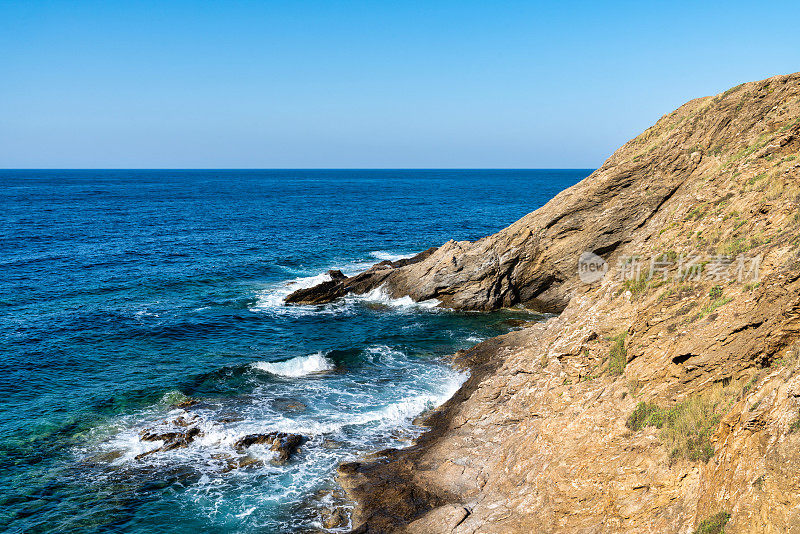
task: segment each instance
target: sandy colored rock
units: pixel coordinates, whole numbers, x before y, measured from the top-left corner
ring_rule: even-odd
[[[620,148],[591,176],[501,232],[473,243],[448,242],[423,259],[406,265],[378,267],[352,278],[351,291],[383,286],[392,296],[408,295],[417,300],[436,298],[448,307],[483,310],[516,304],[561,312],[559,316],[486,341],[455,356],[454,365],[471,369],[471,376],[453,398],[424,419],[430,430],[410,447],[341,466],[338,479],[356,504],[351,523],[359,532],[445,532],[464,533],[555,532],[636,532],[687,533],[720,511],[731,514],[724,532],[800,532],[800,169],[800,73],[744,84],[722,94],[690,101]],[[576,261],[587,250],[608,261],[607,276],[593,284],[581,283]],[[671,264],[650,276],[622,277],[637,257],[645,260],[642,272],[649,273],[651,257]],[[662,418],[637,428],[627,421],[641,403]],[[678,276],[678,270],[692,256],[702,256],[700,277]],[[711,277],[726,256],[734,279]],[[745,277],[753,258],[759,258],[758,279]]]

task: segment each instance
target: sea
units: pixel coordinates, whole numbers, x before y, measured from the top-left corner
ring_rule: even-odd
[[[240,532],[279,533],[315,531],[322,527],[321,510],[344,503],[334,480],[337,465],[387,447],[406,447],[422,430],[413,419],[447,400],[467,377],[448,366],[446,356],[517,327],[514,319],[536,320],[526,309],[510,309],[489,313],[457,312],[426,302],[389,298],[380,289],[320,306],[286,306],[282,299],[293,290],[325,281],[330,268],[352,275],[378,262],[403,258],[452,239],[473,240],[495,233],[590,174],[591,170],[0,170],[0,532]],[[305,441],[285,464],[268,445],[237,446],[243,436],[272,432],[300,434]],[[141,439],[148,431],[165,424],[197,427],[194,439],[174,449],[151,452],[165,442]],[[331,531],[345,531],[349,525],[339,523]]]

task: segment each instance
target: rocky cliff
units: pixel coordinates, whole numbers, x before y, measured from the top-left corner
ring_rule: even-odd
[[[480,310],[516,305],[560,313],[557,317],[483,343],[454,357],[454,364],[472,369],[471,377],[454,398],[425,419],[431,430],[409,449],[383,451],[375,459],[341,466],[340,482],[358,504],[352,522],[360,532],[695,532],[800,532],[800,158],[800,73],[740,85],[716,96],[690,101],[620,148],[594,174],[503,231],[473,243],[452,241],[401,265],[381,264],[354,278],[342,277],[289,299],[294,302],[319,302],[381,286],[393,296],[440,300],[445,307]],[[605,259],[605,276],[580,276],[578,259],[587,252]]]

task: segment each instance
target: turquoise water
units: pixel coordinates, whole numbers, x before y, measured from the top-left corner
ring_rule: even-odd
[[[410,423],[415,415],[446,400],[465,378],[446,367],[440,357],[509,330],[508,319],[526,316],[524,312],[458,313],[374,293],[319,307],[285,307],[280,300],[291,290],[317,282],[329,268],[354,273],[380,260],[404,257],[451,239],[476,239],[501,229],[589,174],[587,170],[525,171],[0,171],[0,355],[0,529],[18,532],[294,532],[318,526],[318,503],[338,463],[377,448],[405,445],[419,430]],[[248,433],[275,431],[302,433],[308,440],[287,465],[273,465],[271,451],[255,445],[246,453],[253,464],[231,470],[235,441]],[[159,444],[140,440],[140,431],[181,416],[202,430],[201,435],[186,447],[135,458]],[[189,397],[199,403],[182,409],[175,405]]]

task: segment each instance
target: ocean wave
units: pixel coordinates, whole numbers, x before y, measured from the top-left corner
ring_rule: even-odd
[[[357,302],[376,304],[398,309],[409,309],[413,308],[418,309],[431,310],[435,309],[439,306],[440,301],[433,299],[418,302],[407,296],[396,298],[389,296],[384,287],[382,286],[363,294],[357,295],[348,295],[347,299]]]
[[[455,394],[467,378],[466,374],[449,371],[447,377],[439,383],[435,391],[414,391],[400,399],[381,408],[361,414],[345,423],[351,425],[362,425],[372,422],[376,422],[391,427],[399,427],[409,422],[415,417],[446,402]]]
[[[338,314],[349,313],[353,304],[358,303],[366,303],[384,305],[388,307],[401,310],[408,309],[429,309],[437,308],[440,303],[434,299],[415,303],[410,297],[393,298],[388,295],[384,288],[377,288],[367,293],[359,295],[349,295],[342,301],[321,305],[286,305],[285,298],[290,294],[295,291],[312,287],[332,279],[327,273],[295,278],[269,287],[256,292],[256,302],[249,307],[250,311],[273,314],[295,316],[300,316],[312,314]],[[330,270],[339,270],[350,276],[360,273],[372,266],[376,262],[363,260],[342,265],[331,266]],[[413,254],[397,254],[379,250],[368,253],[372,258],[382,261],[395,261],[413,256]]]
[[[251,367],[257,370],[267,372],[271,374],[286,377],[301,377],[333,370],[335,367],[334,363],[327,358],[323,354],[318,352],[307,356],[300,356],[281,362],[267,362],[261,361],[251,364]]]
[[[187,408],[164,409],[164,404],[183,397],[177,390],[166,392],[162,401],[142,412],[122,417],[83,449],[84,458],[93,460],[100,468],[93,476],[123,477],[134,479],[144,472],[161,477],[180,472],[189,482],[186,489],[212,509],[220,503],[227,491],[241,484],[262,484],[263,476],[289,476],[290,483],[273,484],[247,498],[225,504],[238,514],[245,513],[254,505],[253,497],[277,502],[312,492],[320,479],[341,462],[354,459],[365,451],[402,446],[424,430],[412,423],[415,417],[448,401],[468,376],[436,363],[414,364],[403,351],[384,345],[373,345],[362,350],[384,361],[387,369],[411,369],[415,371],[398,381],[390,380],[400,376],[391,371],[383,374],[384,380],[363,384],[359,388],[345,375],[338,373],[316,381],[297,380],[265,385],[250,396],[200,404]],[[276,453],[266,445],[254,444],[243,451],[235,444],[245,436],[271,432],[299,433],[308,439],[289,465],[272,465]],[[143,441],[143,431],[173,426],[183,429],[188,425],[201,431],[188,446],[154,452],[164,445],[164,441]],[[331,362],[320,353],[280,362],[255,362],[254,367],[268,364],[267,372],[279,370],[292,375],[332,367]],[[296,398],[308,405],[307,409],[288,411],[276,407],[272,401],[279,398]],[[231,469],[238,462],[251,466]]]
[[[387,261],[395,262],[396,261],[413,257],[417,253],[394,253],[383,250],[369,251],[368,258],[352,262],[345,265],[332,267],[341,271],[348,276],[353,276],[362,272],[373,266],[378,262]]]
[[[379,364],[385,367],[392,367],[398,365],[407,365],[407,359],[402,351],[385,345],[372,345],[365,348],[363,351],[368,360],[375,364]]]
[[[377,250],[369,253],[371,257],[375,258],[381,261],[389,261],[394,262],[403,259],[409,258],[414,256],[414,254],[396,254],[381,250]]]
[[[299,277],[285,282],[276,287],[270,288],[257,292],[255,305],[249,309],[252,311],[264,311],[273,310],[277,308],[285,307],[285,298],[293,292],[302,289],[309,288],[328,281],[332,279],[327,273],[318,275],[303,277]]]

